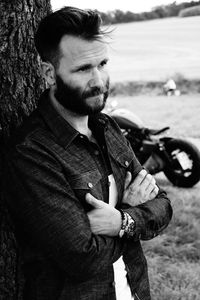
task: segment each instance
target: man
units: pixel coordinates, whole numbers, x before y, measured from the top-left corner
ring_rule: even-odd
[[[7,154],[7,168],[5,176],[7,182],[6,195],[9,208],[16,226],[16,231],[23,259],[25,279],[24,299],[30,300],[105,299],[133,299],[149,300],[150,296],[146,262],[140,243],[140,239],[150,239],[159,234],[169,223],[172,213],[170,202],[165,193],[159,190],[153,178],[141,167],[115,122],[109,117],[99,112],[104,108],[109,90],[109,79],[107,71],[108,55],[106,37],[100,26],[101,21],[99,15],[92,11],[85,11],[70,7],[66,7],[49,15],[42,20],[35,37],[36,46],[42,60],[42,72],[50,88],[42,94],[38,107],[18,131],[11,141]]]

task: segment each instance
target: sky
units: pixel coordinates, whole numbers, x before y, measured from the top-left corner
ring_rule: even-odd
[[[55,10],[60,8],[64,6],[73,6],[84,9],[85,8],[92,9],[96,9],[102,12],[111,11],[116,10],[114,9],[119,9],[123,11],[128,11],[128,10],[136,13],[140,12],[149,11],[154,7],[160,5],[166,5],[174,2],[174,0],[121,0],[51,0],[52,9]],[[191,0],[177,0],[176,3],[178,4],[182,2],[191,2]]]

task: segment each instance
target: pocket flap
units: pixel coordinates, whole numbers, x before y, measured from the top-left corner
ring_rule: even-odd
[[[130,150],[126,152],[122,152],[116,157],[115,158],[120,165],[126,168],[128,168],[131,163],[133,159],[133,156]]]
[[[94,170],[92,171],[86,172],[81,174],[75,175],[71,178],[69,180],[70,184],[73,189],[80,189],[89,190],[93,188],[101,179],[102,177],[99,171],[98,170]]]

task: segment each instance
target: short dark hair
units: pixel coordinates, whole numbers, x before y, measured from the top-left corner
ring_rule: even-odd
[[[92,40],[99,39],[104,33],[101,29],[101,25],[102,21],[100,15],[96,11],[88,10],[82,10],[78,8],[65,6],[61,9],[47,15],[40,23],[37,31],[35,35],[35,42],[36,48],[40,56],[43,61],[48,61],[56,65],[58,62],[60,54],[59,49],[59,43],[63,36],[67,34],[75,36],[88,40]]]

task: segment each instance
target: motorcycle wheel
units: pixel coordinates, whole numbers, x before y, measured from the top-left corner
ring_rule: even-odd
[[[189,142],[179,139],[173,139],[166,143],[165,147],[171,161],[171,163],[166,164],[164,171],[165,176],[176,186],[183,187],[191,187],[197,183],[200,179],[200,152],[196,146]]]

